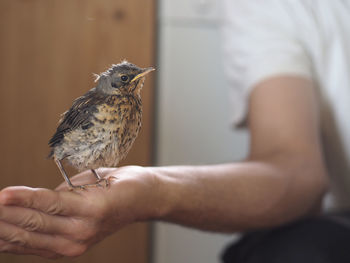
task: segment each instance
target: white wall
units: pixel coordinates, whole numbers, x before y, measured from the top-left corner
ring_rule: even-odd
[[[157,158],[157,165],[219,163],[242,159],[246,155],[248,143],[248,135],[242,131],[232,131],[229,121],[230,117],[228,102],[228,86],[225,79],[221,62],[220,39],[218,28],[218,10],[216,1],[160,0],[160,12],[159,17],[160,29],[158,77]],[[219,262],[219,254],[227,243],[236,237],[232,235],[223,235],[203,232],[165,223],[156,223],[155,229],[154,263],[196,262],[207,263]]]

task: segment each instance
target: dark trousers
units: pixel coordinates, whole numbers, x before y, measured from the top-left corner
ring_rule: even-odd
[[[321,263],[350,263],[350,212],[341,214],[304,219],[285,226],[267,230],[258,231],[246,234],[239,242],[228,247],[224,252],[222,259],[224,263]]]

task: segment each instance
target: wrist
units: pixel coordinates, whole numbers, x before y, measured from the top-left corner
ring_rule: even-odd
[[[177,188],[178,183],[176,179],[168,176],[166,172],[166,168],[162,167],[147,167],[148,173],[151,177],[153,182],[152,193],[151,195],[152,197],[150,201],[151,211],[149,219],[161,220],[166,219],[173,209],[178,201],[177,200],[179,195]]]
[[[170,177],[171,171],[165,167],[152,167],[130,166],[125,166],[112,170],[108,170],[110,175],[117,178],[111,183],[111,190],[108,199],[113,211],[115,211],[118,216],[122,215],[128,218],[127,221],[132,222],[138,222],[152,220],[160,220],[168,218],[174,209],[175,206],[179,201],[177,197],[182,195],[178,192],[183,188],[179,187],[179,183],[176,177]]]

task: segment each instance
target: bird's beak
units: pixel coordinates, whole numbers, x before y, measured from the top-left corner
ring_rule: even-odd
[[[148,68],[146,68],[142,70],[142,72],[135,76],[131,81],[131,83],[142,77],[143,77],[149,73],[155,70],[154,68],[150,67]]]

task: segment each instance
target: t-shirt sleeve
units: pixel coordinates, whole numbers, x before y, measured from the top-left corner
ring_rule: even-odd
[[[244,126],[247,114],[249,97],[254,86],[263,80],[278,75],[294,75],[312,78],[312,73],[309,57],[293,23],[293,15],[286,5],[287,1],[273,0],[223,0],[222,42],[224,65],[225,71],[230,87],[231,120],[234,125],[239,127]]]

